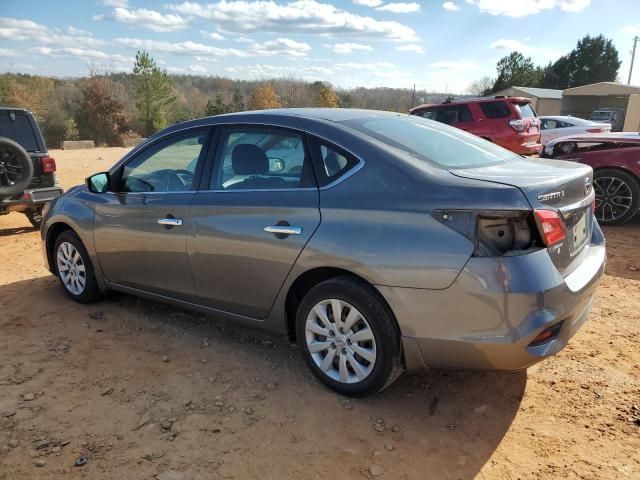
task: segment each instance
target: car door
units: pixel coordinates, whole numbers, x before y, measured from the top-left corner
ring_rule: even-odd
[[[95,208],[94,244],[100,265],[108,281],[115,284],[187,300],[195,299],[195,288],[186,251],[187,232],[190,227],[189,209],[206,155],[209,132],[206,128],[172,134],[159,140],[136,154],[112,173],[111,192],[99,196]]]
[[[320,223],[319,196],[309,152],[304,135],[300,132],[278,128],[251,126],[233,126],[220,129],[216,134],[217,147],[209,181],[195,196],[191,209],[193,233],[188,240],[188,250],[199,303],[224,311],[260,319],[267,316],[282,285],[300,253]]]

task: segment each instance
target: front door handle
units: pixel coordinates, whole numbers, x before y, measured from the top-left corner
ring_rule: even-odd
[[[285,225],[273,225],[271,226],[264,227],[264,231],[270,233],[276,234],[276,236],[281,235],[285,236],[292,235],[302,235],[302,228],[300,227]]]
[[[183,225],[183,221],[182,219],[172,218],[164,218],[162,219],[158,219],[157,222],[159,224],[169,228],[176,226],[181,226]]]

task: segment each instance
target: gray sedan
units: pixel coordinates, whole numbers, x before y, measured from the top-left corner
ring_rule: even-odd
[[[525,368],[561,350],[588,317],[605,263],[604,237],[593,215],[592,169],[586,165],[550,160],[530,161],[461,130],[415,116],[384,112],[338,109],[288,109],[224,115],[173,125],[134,149],[108,172],[98,173],[53,202],[43,219],[42,236],[45,262],[70,297],[82,303],[97,301],[107,290],[117,290],[289,335],[296,340],[310,369],[321,382],[343,395],[364,396],[386,388],[405,370],[433,367],[515,370]]]

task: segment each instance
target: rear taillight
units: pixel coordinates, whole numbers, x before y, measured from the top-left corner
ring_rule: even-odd
[[[54,158],[50,157],[44,157],[40,159],[42,172],[45,174],[55,173],[56,169],[56,163]]]
[[[604,131],[604,129],[600,128],[594,128],[590,129],[586,129],[586,132],[593,133],[603,133]]]
[[[542,240],[546,246],[551,246],[565,239],[565,227],[564,222],[558,213],[552,210],[541,210],[535,209],[534,213],[539,229]]]
[[[507,254],[516,254],[525,252],[541,245],[535,222],[530,211],[487,211],[457,210],[443,211],[433,211],[434,218],[474,242],[474,250],[473,255],[477,257],[497,257]]]
[[[514,119],[509,121],[509,126],[515,130],[519,132],[523,132],[525,128],[525,124],[524,120],[520,119]]]

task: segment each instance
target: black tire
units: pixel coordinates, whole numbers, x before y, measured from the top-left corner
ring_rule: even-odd
[[[82,242],[76,234],[70,230],[64,230],[55,240],[53,254],[53,260],[55,273],[58,278],[63,289],[68,296],[79,303],[91,303],[100,299],[102,294],[98,286],[93,267],[88,253]],[[65,243],[71,244],[79,254],[84,268],[85,285],[81,292],[73,292],[65,283],[59,270],[57,257],[60,247]]]
[[[607,226],[620,225],[626,223],[637,214],[640,203],[640,184],[638,178],[622,170],[607,168],[594,171],[594,189],[596,193],[596,210],[595,215],[600,225]],[[618,198],[618,202],[612,204],[616,199],[615,195],[607,198],[602,187],[606,188],[609,184],[610,179],[615,179],[614,182],[622,182],[623,186],[619,183],[617,183],[611,188],[615,188],[617,184],[625,193],[625,197],[631,196],[630,200]],[[619,211],[615,212],[616,207],[620,210],[623,210],[617,206],[622,204],[629,207],[625,212]]]
[[[568,155],[574,152],[578,149],[578,144],[575,142],[561,142],[554,146],[554,157],[565,155]]]
[[[358,279],[348,276],[341,276],[323,282],[312,288],[303,298],[298,308],[296,320],[297,341],[306,363],[317,378],[325,385],[339,394],[351,397],[362,397],[377,393],[389,386],[399,377],[403,370],[401,340],[400,332],[394,317],[389,308],[372,287]],[[306,341],[306,322],[311,311],[318,303],[330,299],[337,299],[355,307],[367,321],[374,335],[376,348],[376,358],[371,371],[364,380],[353,383],[344,383],[329,377],[315,362]]]
[[[34,228],[39,229],[41,225],[42,221],[43,206],[36,207],[27,209],[24,213],[27,218]]]
[[[29,155],[23,147],[14,141],[3,137],[0,140],[0,200],[14,196],[24,191],[29,185],[33,177],[33,164]]]

